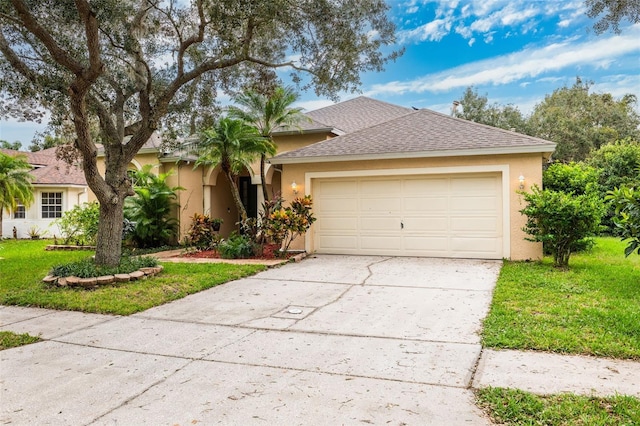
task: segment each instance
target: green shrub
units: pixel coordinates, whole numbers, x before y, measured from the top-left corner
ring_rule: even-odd
[[[125,273],[133,272],[143,267],[154,267],[158,265],[158,261],[155,257],[142,256],[140,257],[123,257],[117,267],[98,267],[94,262],[92,258],[88,258],[75,262],[57,265],[51,269],[50,274],[59,277],[76,276],[80,278],[88,278]]]
[[[580,195],[592,192],[597,190],[598,180],[600,174],[600,170],[582,163],[571,163],[567,164],[561,163],[554,163],[547,168],[543,174],[543,188],[554,191],[569,193],[576,195]]]
[[[266,237],[271,239],[274,243],[283,245],[283,251],[286,252],[292,242],[297,236],[304,235],[316,219],[311,211],[312,205],[312,200],[310,195],[293,199],[290,207],[283,208],[281,199],[274,202],[273,208],[268,216],[263,218],[261,225],[263,231]]]
[[[592,152],[590,157],[587,161],[588,164],[601,170],[598,182],[598,189],[600,197],[605,198],[609,192],[624,186],[631,188],[631,187],[640,188],[640,172],[637,171],[640,167],[640,143],[630,139],[624,139],[611,144],[604,145],[599,149]],[[603,224],[606,228],[606,233],[619,236],[621,235],[622,229],[616,225],[613,219],[616,215],[614,205],[608,205],[603,220]]]
[[[76,205],[70,210],[64,212],[61,218],[57,219],[54,223],[57,224],[62,234],[63,244],[90,245],[95,245],[98,230],[99,214],[99,204],[95,202]]]
[[[553,255],[555,267],[567,267],[571,253],[576,252],[585,239],[597,235],[600,230],[600,223],[604,208],[603,201],[595,193],[576,195],[546,189],[542,190],[534,185],[531,193],[521,192],[528,206],[519,211],[528,217],[526,225],[523,230],[532,237],[526,239],[530,241],[542,242],[548,247]]]
[[[196,247],[201,250],[211,250],[216,249],[220,241],[220,238],[218,232],[221,224],[223,223],[223,219],[211,219],[209,216],[195,213],[192,219],[192,223],[188,232],[188,243]]]
[[[176,202],[177,196],[176,191],[185,189],[179,186],[169,187],[166,180],[172,173],[162,173],[157,176],[151,172],[152,165],[146,165],[143,169],[132,174],[132,179],[135,183],[134,188],[135,196],[127,198],[124,211],[125,217],[135,223],[135,228],[130,238],[137,247],[145,248],[166,245],[174,239],[177,233],[178,222],[174,216],[174,211],[178,206]]]
[[[613,219],[614,224],[620,229],[620,235],[623,241],[629,240],[627,247],[625,249],[625,256],[628,256],[635,251],[640,255],[640,190],[624,187],[609,192],[606,198],[611,201],[616,213]]]
[[[221,257],[227,259],[234,259],[251,257],[254,252],[254,245],[250,238],[246,236],[237,234],[236,232],[233,232],[228,239],[221,241],[218,247],[218,251]]]

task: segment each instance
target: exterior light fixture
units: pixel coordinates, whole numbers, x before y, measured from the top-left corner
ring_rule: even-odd
[[[525,188],[525,177],[521,174],[518,179],[519,179],[519,189],[522,190]]]
[[[291,186],[293,193],[297,195],[298,193],[298,187],[295,181],[293,181],[291,185]]]

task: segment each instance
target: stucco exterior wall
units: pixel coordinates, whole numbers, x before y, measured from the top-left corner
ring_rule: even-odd
[[[178,209],[174,213],[179,222],[179,232],[178,241],[181,241],[187,233],[191,224],[191,219],[195,213],[202,213],[203,211],[202,171],[200,167],[194,170],[193,164],[179,163],[172,162],[162,164],[162,173],[171,173],[167,179],[167,184],[171,187],[181,187],[185,189],[177,191],[177,197]]]
[[[15,226],[18,238],[29,238],[29,230],[33,228],[38,230],[41,237],[56,237],[60,238],[61,234],[59,227],[54,223],[56,219],[42,219],[42,192],[62,193],[62,212],[70,210],[76,205],[88,202],[88,193],[85,187],[73,186],[38,186],[34,188],[34,202],[25,210],[25,219],[13,219],[13,212],[8,213],[3,210],[1,214],[3,215],[2,232],[2,237],[12,237]]]
[[[347,161],[301,164],[283,164],[282,183],[283,195],[286,200],[291,200],[295,197],[290,185],[294,180],[298,186],[299,194],[308,194],[313,195],[313,179],[309,179],[309,175],[318,172],[340,172],[378,170],[388,170],[391,175],[394,170],[409,169],[421,169],[426,173],[436,172],[446,174],[453,172],[464,173],[466,168],[473,170],[478,167],[497,167],[506,168],[508,175],[507,180],[509,187],[503,192],[508,198],[508,215],[510,234],[510,252],[504,255],[514,260],[537,259],[542,258],[542,245],[524,240],[525,234],[522,228],[526,222],[526,218],[518,211],[524,207],[522,197],[517,194],[520,185],[519,178],[520,174],[525,177],[525,190],[529,190],[534,183],[542,187],[542,168],[543,158],[542,154],[521,154],[517,155],[504,155],[424,158],[365,161]],[[307,248],[313,248],[313,233],[310,229],[305,239],[295,240],[291,248],[301,250]]]

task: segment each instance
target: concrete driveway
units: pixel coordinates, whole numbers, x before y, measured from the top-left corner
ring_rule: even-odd
[[[485,261],[319,255],[211,289],[129,317],[119,317],[5,307],[0,307],[1,328],[19,332],[41,333],[47,341],[1,352],[1,423],[23,424],[170,425],[213,424],[272,425],[348,425],[355,424],[478,425],[490,423],[475,406],[469,388],[481,350],[478,333],[482,318],[486,315],[501,262]]]

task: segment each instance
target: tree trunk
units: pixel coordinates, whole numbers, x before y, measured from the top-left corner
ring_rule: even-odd
[[[3,233],[2,235],[3,218],[3,210],[4,209],[0,208],[0,239],[2,239]]]
[[[243,204],[242,203],[238,188],[233,175],[229,172],[225,171],[225,175],[229,182],[232,194],[233,199],[235,203],[243,223],[247,220],[247,214]]]
[[[260,169],[263,197],[264,201],[267,202],[269,201],[268,191],[267,191],[265,174],[265,170],[266,156],[263,154],[261,154],[260,163]]]
[[[122,236],[124,215],[122,206],[123,200],[116,204],[108,203],[100,203],[100,209],[95,262],[97,265],[111,266],[117,266],[120,261],[122,249]]]

